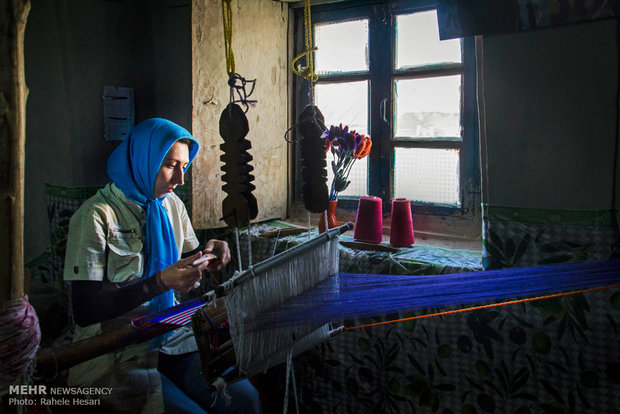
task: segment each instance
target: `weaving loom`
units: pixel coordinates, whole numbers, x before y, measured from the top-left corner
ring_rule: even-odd
[[[204,295],[203,299],[184,303],[164,314],[153,315],[133,325],[143,330],[161,324],[188,324],[193,314],[194,330],[200,348],[204,375],[212,381],[236,361],[236,376],[250,376],[286,361],[289,354],[296,355],[326,340],[338,330],[330,332],[327,323],[392,313],[448,307],[458,308],[441,313],[451,313],[594,290],[616,287],[620,284],[620,260],[556,265],[427,276],[412,276],[338,273],[338,233],[347,229],[346,225],[318,236],[258,264],[254,267],[236,275],[217,289]],[[214,348],[204,336],[210,336],[227,317],[230,322],[230,332],[226,331],[225,341]],[[219,296],[225,296],[226,312],[221,305],[215,317],[213,304],[208,312],[195,312]],[[435,315],[431,313],[413,318]],[[466,304],[480,305],[468,308]],[[213,350],[221,355],[212,355]],[[505,302],[498,301],[519,298]]]
[[[338,330],[329,331],[327,323],[313,324],[259,326],[254,323],[258,315],[308,291],[319,283],[338,273],[338,235],[353,228],[350,223],[330,230],[239,273],[213,291],[208,292],[200,298],[191,300],[163,311],[133,320],[131,325],[144,334],[169,330],[191,323],[200,349],[203,374],[212,381],[235,362],[240,376],[250,376],[286,361],[289,353],[298,354],[326,340]],[[222,335],[213,343],[214,336],[217,330],[224,331]],[[227,318],[230,324],[230,332],[223,323]],[[222,303],[221,296],[224,297],[225,309]]]
[[[59,348],[38,353],[38,371],[58,371],[131,343],[141,342],[194,321],[194,330],[200,349],[204,375],[212,382],[237,361],[237,368],[227,379],[249,376],[285,361],[290,354],[295,355],[333,336],[325,323],[393,313],[447,307],[454,309],[436,313],[423,312],[412,319],[553,297],[620,286],[620,259],[603,261],[427,276],[415,276],[337,273],[338,233],[349,228],[345,226],[331,230],[277,255],[235,276],[217,289],[195,299],[158,313],[142,317],[99,340],[95,337],[85,341],[83,346],[78,342]],[[230,321],[230,338],[218,345],[214,354],[208,336],[223,325],[228,317]],[[315,270],[310,264],[323,254],[333,255],[334,260]]]
[[[241,273],[234,275],[230,280],[219,286],[217,290],[208,293],[203,297],[210,302],[217,296],[225,296],[226,309],[230,325],[230,334],[236,358],[236,365],[241,376],[250,376],[285,361],[290,352],[300,353],[329,338],[330,332],[327,324],[302,324],[295,326],[256,326],[253,321],[263,312],[299,295],[338,272],[338,235],[352,228],[350,223],[331,230],[262,262]],[[201,353],[204,374],[213,373],[206,360],[212,360],[210,353],[213,347],[208,347],[202,339],[211,326],[205,327],[205,313],[197,313],[193,325]],[[206,322],[214,328],[216,324],[207,317]]]

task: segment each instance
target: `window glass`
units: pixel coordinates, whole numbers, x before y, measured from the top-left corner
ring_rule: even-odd
[[[315,87],[315,102],[325,118],[325,122],[327,126],[340,124],[348,125],[350,130],[355,130],[359,133],[363,134],[367,134],[368,119],[368,81],[358,81],[356,82],[349,82],[317,84]]]
[[[404,198],[418,202],[443,204],[455,206],[460,206],[459,187],[459,150],[451,149],[405,148],[395,148],[394,173],[394,198]]]
[[[461,75],[401,80],[395,81],[395,104],[396,112],[395,137],[413,137],[417,138],[430,137],[461,137],[460,129]]]
[[[317,74],[328,73],[363,71],[368,71],[368,20],[353,21],[331,24],[315,25],[315,45],[318,48],[315,53],[315,70]]]
[[[339,125],[340,123],[361,134],[368,135],[368,81],[319,84],[315,85],[315,101],[325,118],[325,123],[328,129],[331,125]],[[347,189],[338,194],[342,195],[361,196],[367,195],[367,187],[368,157],[354,163],[349,176],[351,183]],[[331,168],[332,154],[328,152],[327,157],[329,184],[333,181],[333,172]]]
[[[461,63],[461,45],[459,39],[453,39],[440,41],[439,38],[436,10],[429,11],[397,16],[396,21],[396,46],[395,67],[398,69],[442,63]]]
[[[354,198],[370,194],[381,196],[386,203],[395,198],[406,198],[417,204],[417,213],[441,216],[448,220],[433,222],[438,231],[445,231],[456,222],[469,226],[469,218],[477,213],[471,205],[479,202],[479,193],[476,189],[477,171],[477,152],[474,98],[467,91],[475,91],[474,62],[470,58],[474,56],[474,41],[470,38],[440,41],[436,10],[429,10],[431,3],[425,0],[399,0],[395,6],[390,2],[359,2],[352,8],[318,5],[313,20],[313,34],[316,47],[314,69],[319,76],[311,93],[306,90],[307,82],[295,84],[299,105],[305,105],[312,99],[325,116],[326,126],[341,124],[373,138],[372,155],[357,161],[348,176],[349,187],[338,196],[345,196],[340,205],[346,209],[353,209],[358,204]],[[329,183],[333,180],[331,151],[327,154]],[[304,38],[303,34],[297,41],[297,50],[304,50]],[[304,24],[300,11],[297,15],[299,24]]]

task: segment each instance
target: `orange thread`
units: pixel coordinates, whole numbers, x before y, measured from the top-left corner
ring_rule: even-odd
[[[345,328],[345,330],[350,330],[388,324],[413,320],[436,316],[448,315],[458,313],[475,310],[486,309],[501,306],[521,303],[539,300],[548,299],[580,293],[584,293],[620,287],[620,284],[608,286],[593,288],[575,291],[559,293],[536,297],[515,300],[499,303],[483,305],[460,309],[441,312],[393,320],[360,325]]]

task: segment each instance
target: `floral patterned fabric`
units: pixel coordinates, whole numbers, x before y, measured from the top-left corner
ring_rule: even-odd
[[[533,208],[521,208],[483,205],[483,263],[485,268],[497,268],[583,261],[607,260],[612,254],[612,246],[618,242],[619,238],[615,211],[605,210],[568,210]]]
[[[320,413],[617,413],[620,405],[620,290],[607,290],[554,299],[428,318],[407,322],[349,331],[311,351],[297,357],[295,365],[299,395],[307,412]]]
[[[442,274],[469,271],[482,270],[480,252],[451,250],[424,246],[415,246],[408,248],[401,248],[396,252],[384,252],[353,249],[340,245],[340,272],[357,273],[395,274],[403,275]],[[280,228],[291,227],[277,220],[265,223],[250,226],[253,263],[257,263],[294,246],[318,234],[316,229],[296,235],[276,238],[262,238],[260,234]],[[244,268],[248,266],[248,254],[247,229],[243,229],[240,233],[241,256]],[[353,241],[350,236],[340,236],[341,241]],[[231,246],[235,246],[235,241],[231,239]],[[236,249],[231,248],[234,257]]]
[[[497,307],[350,330],[295,358],[296,391],[301,412],[312,413],[620,413],[620,343],[620,289],[608,289],[599,291]],[[416,246],[393,253],[360,251],[340,247],[340,271],[391,274],[440,274],[482,270],[480,253]],[[537,227],[540,238],[532,237],[529,243],[522,243],[524,233],[500,233],[486,241],[485,259],[493,258],[487,246],[501,240],[505,263],[524,265],[538,252],[546,263],[558,263],[560,255],[547,228]],[[274,223],[252,229],[252,250],[256,259],[289,248],[306,235],[290,236],[279,240],[258,238],[260,232],[273,229]],[[447,309],[430,309],[426,311],[397,315],[384,315],[368,319],[344,322],[347,327],[442,311]],[[280,395],[284,395],[285,369],[281,365],[269,371],[269,388],[278,383]],[[588,258],[598,257],[592,252],[610,250],[609,244],[590,242]],[[598,226],[601,240],[613,239],[613,227]],[[567,261],[580,257],[575,247]],[[555,229],[561,235],[571,231]],[[279,407],[275,396],[270,402]],[[295,405],[292,396],[288,407]]]

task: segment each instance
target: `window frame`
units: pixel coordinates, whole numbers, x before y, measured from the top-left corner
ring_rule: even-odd
[[[369,67],[367,71],[320,75],[317,84],[368,80],[369,85],[368,120],[368,133],[373,140],[373,150],[368,157],[368,169],[379,173],[368,174],[368,194],[382,197],[384,214],[390,211],[393,191],[393,171],[395,148],[400,147],[431,148],[459,148],[460,177],[459,181],[460,207],[411,201],[415,221],[429,223],[427,231],[446,234],[451,233],[477,237],[481,231],[479,148],[476,95],[475,41],[473,37],[461,39],[462,63],[399,69],[395,68],[396,33],[395,26],[397,15],[437,8],[437,2],[430,0],[397,0],[390,2],[367,0],[357,0],[312,6],[312,25],[368,18],[369,36]],[[401,140],[394,136],[395,109],[394,88],[396,80],[451,74],[463,74],[461,110],[462,141],[457,142],[453,139],[430,138]],[[294,76],[294,116],[309,103],[308,89],[309,81]],[[304,30],[303,7],[295,10],[295,55],[304,50]],[[338,208],[352,212],[357,208],[359,197],[339,195]],[[300,186],[296,185],[295,194],[300,194]],[[382,119],[384,110],[387,121]]]

